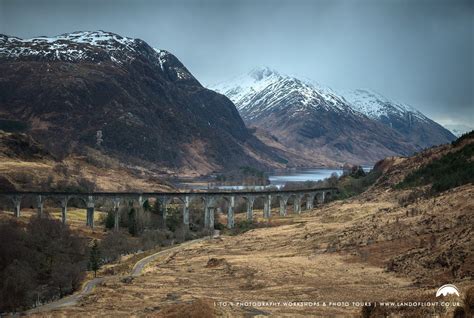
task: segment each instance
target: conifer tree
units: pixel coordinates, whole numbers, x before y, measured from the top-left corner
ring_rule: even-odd
[[[100,263],[101,259],[100,250],[98,245],[97,240],[94,240],[92,247],[90,251],[89,268],[90,270],[94,271],[94,277],[98,276],[97,275],[97,272],[100,268]]]

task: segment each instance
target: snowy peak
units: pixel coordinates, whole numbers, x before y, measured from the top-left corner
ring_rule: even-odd
[[[407,149],[411,147],[418,149],[451,141],[455,138],[451,133],[412,107],[392,100],[380,94],[366,90],[346,91],[336,92],[310,80],[303,79],[293,76],[285,75],[267,67],[253,69],[249,73],[212,87],[217,91],[225,95],[235,103],[242,117],[247,124],[262,127],[267,127],[270,132],[280,131],[282,136],[289,138],[288,132],[283,133],[281,129],[292,129],[300,127],[295,133],[310,138],[327,138],[331,132],[342,130],[344,125],[353,127],[351,134],[365,134],[367,130],[387,132],[386,145],[390,144],[389,140],[397,139],[401,148],[393,153],[404,153],[400,149]],[[331,138],[337,138],[335,133]],[[324,117],[328,122],[323,122]]]
[[[211,88],[225,95],[234,102],[244,119],[252,120],[265,115],[272,111],[282,111],[291,109],[294,114],[298,114],[310,112],[315,110],[352,111],[341,98],[329,90],[319,87],[308,81],[303,81],[295,77],[282,74],[268,67],[254,68],[249,73],[235,78],[229,81],[221,83]]]
[[[118,35],[114,33],[102,31],[79,31],[51,37],[39,37],[28,39],[0,35],[0,60],[31,61],[66,62],[73,63],[86,62],[98,64],[110,62],[118,66],[142,65],[154,66],[163,75],[172,81],[184,84],[202,86],[175,56],[164,50],[153,49],[144,41]]]
[[[397,116],[414,116],[421,120],[428,120],[428,118],[414,108],[408,105],[393,101],[378,93],[371,91],[358,89],[353,91],[342,91],[345,100],[356,110],[373,119],[380,119],[384,117]]]
[[[347,91],[343,93],[344,98],[351,106],[355,110],[365,115],[371,119],[379,122],[391,128],[418,147],[423,148],[452,141],[455,137],[452,133],[411,106],[390,99],[380,94],[371,91],[358,89],[354,91]]]
[[[22,39],[15,37],[11,37],[4,35],[0,35],[0,58],[30,60],[58,60],[71,62],[87,60],[90,61],[103,61],[108,59],[114,62],[119,63],[132,60],[139,51],[144,42],[140,40],[123,37],[113,33],[101,31],[79,31],[77,32],[67,33],[52,37],[39,37],[28,39]]]
[[[156,56],[155,56],[161,71],[167,76],[169,80],[173,81],[196,86],[202,86],[197,80],[181,62],[172,54],[166,50],[154,49]]]

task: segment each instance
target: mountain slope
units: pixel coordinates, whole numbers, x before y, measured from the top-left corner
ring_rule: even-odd
[[[89,149],[81,155],[71,155],[61,160],[53,156],[30,136],[19,133],[8,133],[0,130],[0,191],[76,191],[80,192],[93,191],[164,191],[174,189],[171,185],[164,180],[163,176],[153,171],[139,167],[122,165],[118,160],[102,154],[98,150]]]
[[[343,93],[344,97],[354,109],[366,115],[370,118],[376,120],[400,133],[405,138],[415,145],[424,148],[449,142],[455,139],[455,136],[449,131],[423,114],[412,107],[391,100],[379,94],[363,90],[355,90],[355,91]]]
[[[306,155],[309,162],[316,157],[321,164],[328,160],[343,163],[348,161],[354,163],[372,163],[386,156],[397,155],[406,155],[427,147],[451,141],[455,138],[450,132],[411,107],[394,102],[378,94],[361,90],[340,94],[311,82],[282,74],[268,68],[256,68],[247,74],[217,85],[213,88],[230,98],[236,105],[246,124],[266,130],[289,148]]]
[[[93,312],[99,315],[147,315],[153,309],[156,314],[164,316],[168,313],[180,313],[184,316],[197,308],[203,308],[209,315],[228,316],[242,316],[255,315],[301,317],[313,316],[334,317],[428,317],[434,313],[440,317],[454,317],[455,306],[411,306],[412,302],[433,303],[443,298],[435,298],[437,289],[447,282],[455,284],[463,296],[473,290],[474,254],[472,235],[474,216],[473,185],[467,184],[433,196],[418,193],[419,188],[412,191],[393,189],[401,174],[408,174],[448,152],[459,150],[471,141],[465,140],[456,146],[446,145],[430,149],[409,158],[388,158],[378,164],[382,174],[375,185],[361,195],[317,205],[313,210],[298,214],[291,212],[281,218],[275,209],[270,220],[262,222],[262,210],[256,211],[255,225],[251,226],[245,220],[245,213],[236,213],[236,231],[223,230],[217,239],[194,242],[174,248],[150,264],[145,275],[136,277],[132,283],[123,280],[123,275],[108,278],[111,282],[97,286],[96,291],[75,306],[60,308],[56,315],[71,316]],[[253,308],[241,306],[211,306],[225,297],[229,299],[270,299],[284,304],[290,293],[293,301],[303,303],[309,299],[320,300],[324,297],[351,303],[356,295],[363,295],[364,300],[376,303],[375,307],[361,307],[360,303],[344,306],[264,305],[258,306],[258,311]],[[224,227],[227,217],[219,212],[215,219]],[[183,310],[190,302],[174,300],[193,299],[195,303]],[[455,302],[463,303],[460,297],[446,299]],[[395,306],[379,305],[391,302],[399,304]],[[183,280],[188,286],[183,290]],[[175,296],[170,302],[170,294]]]
[[[246,75],[229,82],[217,85],[214,89],[226,95],[235,103],[247,125],[254,126],[267,130],[288,147],[294,149],[310,158],[323,156],[327,159],[341,163],[348,162],[365,164],[374,162],[384,157],[399,154],[407,155],[420,148],[407,141],[401,134],[394,130],[352,108],[346,100],[330,90],[318,87],[308,82],[292,77],[280,74],[267,68],[258,68]]]
[[[157,167],[180,173],[206,173],[224,168],[232,168],[244,165],[267,166],[278,166],[278,157],[247,130],[234,105],[229,99],[203,87],[176,57],[164,50],[155,50],[142,40],[123,37],[112,33],[98,31],[94,32],[76,32],[49,38],[22,39],[0,35],[0,92],[0,111],[2,118],[21,122],[27,127],[25,132],[32,134],[53,153],[63,155],[78,152],[84,145],[95,147],[126,162],[153,164]]]

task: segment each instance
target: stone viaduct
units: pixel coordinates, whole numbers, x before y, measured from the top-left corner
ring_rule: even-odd
[[[115,215],[115,230],[119,228],[119,206],[125,202],[135,201],[141,208],[148,199],[156,199],[161,203],[163,220],[166,220],[167,209],[169,204],[176,198],[181,202],[183,211],[183,223],[187,228],[189,225],[189,207],[192,200],[202,200],[204,206],[205,228],[214,228],[214,212],[218,199],[224,199],[227,203],[227,228],[234,228],[234,210],[236,197],[245,199],[247,208],[246,216],[249,221],[253,220],[254,201],[258,198],[263,198],[264,202],[263,214],[266,219],[271,218],[272,198],[277,197],[279,201],[279,213],[282,217],[287,215],[288,200],[293,196],[294,212],[300,214],[302,211],[301,206],[304,198],[306,202],[306,209],[313,209],[315,199],[322,204],[328,196],[333,195],[337,192],[337,188],[316,188],[314,189],[290,190],[247,191],[171,192],[102,192],[84,193],[62,192],[2,192],[0,196],[7,197],[13,204],[15,217],[20,217],[22,200],[27,197],[35,198],[38,215],[42,216],[45,200],[51,200],[61,206],[62,223],[67,223],[67,214],[68,202],[74,198],[80,200],[85,204],[87,212],[86,225],[94,228],[94,211],[98,200],[111,200]]]

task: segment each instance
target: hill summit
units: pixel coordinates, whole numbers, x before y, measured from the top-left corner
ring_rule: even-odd
[[[96,148],[127,163],[139,164],[145,162],[166,170],[183,173],[198,172],[203,174],[224,168],[236,168],[244,165],[263,166],[278,166],[282,160],[247,130],[234,105],[228,98],[203,87],[199,82],[175,56],[167,51],[152,48],[146,42],[103,31],[81,31],[54,36],[23,39],[4,35],[0,35],[0,71],[2,75],[0,82],[0,111],[5,119],[16,122],[46,147],[51,153],[62,156],[83,151],[87,147]]]

